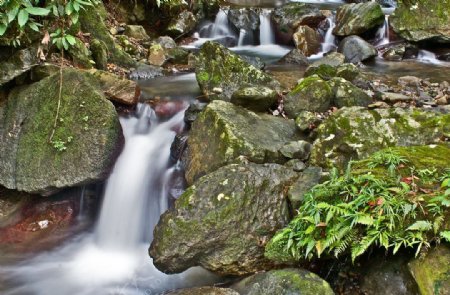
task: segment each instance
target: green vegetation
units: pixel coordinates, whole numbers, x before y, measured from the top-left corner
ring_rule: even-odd
[[[60,49],[64,48],[65,50],[74,45],[76,41],[75,37],[67,32],[72,27],[78,23],[79,12],[87,7],[96,4],[100,0],[52,0],[43,2],[39,0],[4,0],[0,2],[0,37],[5,37],[7,42],[11,45],[20,47],[22,38],[29,38],[26,30],[31,30],[39,33],[42,37],[42,43],[48,43],[51,37],[51,43],[56,45]]]
[[[275,260],[293,260],[308,259],[325,255],[341,256],[350,252],[353,261],[373,246],[382,247],[395,253],[402,247],[416,247],[416,255],[425,247],[429,247],[431,242],[438,242],[442,239],[450,241],[450,231],[448,231],[448,218],[450,203],[450,170],[437,169],[432,167],[426,169],[417,167],[409,160],[414,159],[414,154],[410,159],[393,149],[388,149],[376,153],[367,160],[355,162],[353,169],[349,166],[344,175],[339,175],[337,168],[332,170],[331,179],[314,187],[305,197],[304,201],[298,210],[298,214],[287,227],[277,233],[266,247],[266,257]],[[416,152],[421,152],[422,147],[418,147]],[[443,150],[449,152],[448,147]]]

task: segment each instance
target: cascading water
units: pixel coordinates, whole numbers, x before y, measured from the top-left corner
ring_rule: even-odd
[[[376,34],[376,37],[377,43],[375,44],[379,46],[389,44],[389,15],[385,15],[385,20],[383,26],[379,28]]]
[[[260,14],[259,19],[260,17],[260,44],[263,45],[268,45],[275,44],[275,35],[272,26],[270,17],[271,11],[267,9],[263,9]]]
[[[332,50],[336,49],[336,43],[334,34],[332,32],[336,25],[334,20],[334,16],[330,16],[328,17],[327,18],[328,28],[325,34],[323,44],[322,42],[321,49],[322,53],[326,53]]]
[[[152,231],[160,216],[168,207],[167,191],[171,173],[176,172],[177,167],[167,168],[168,164],[171,144],[177,131],[182,131],[184,112],[180,112],[165,122],[160,122],[151,108],[147,105],[140,104],[136,116],[121,118],[121,122],[126,141],[124,149],[117,161],[113,171],[107,183],[99,221],[94,233],[79,236],[62,248],[40,255],[19,265],[0,267],[0,276],[6,283],[7,289],[1,294],[8,295],[30,294],[45,295],[142,294],[157,294],[170,289],[213,283],[217,281],[215,277],[200,268],[195,268],[178,275],[166,275],[158,271],[153,265],[147,253]]]

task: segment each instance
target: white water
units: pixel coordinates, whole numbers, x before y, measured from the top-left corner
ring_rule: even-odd
[[[376,38],[377,42],[376,45],[379,46],[389,44],[389,15],[385,15],[385,20],[383,26],[379,28],[376,34]]]
[[[327,17],[328,28],[324,37],[324,41],[321,46],[321,49],[322,53],[326,53],[332,50],[336,49],[336,39],[332,32],[336,25],[334,20],[334,16],[331,16]]]
[[[275,35],[272,26],[270,17],[271,13],[271,10],[265,9],[263,9],[259,17],[260,19],[260,44],[262,45],[266,45],[275,44]]]
[[[247,34],[246,30],[242,28],[241,27],[238,40],[238,44],[236,45],[241,46],[245,45],[244,44],[244,41]]]
[[[183,123],[183,112],[179,113],[167,122],[159,123],[155,115],[148,105],[139,105],[138,116],[121,119],[126,142],[123,152],[119,157],[107,184],[99,222],[94,233],[79,236],[61,248],[38,256],[19,265],[0,268],[0,277],[7,282],[8,288],[4,295],[20,295],[24,294],[49,295],[158,294],[165,290],[215,282],[215,278],[204,270],[196,268],[179,275],[165,275],[156,269],[147,253],[151,238],[151,233],[162,212],[167,209],[167,185],[171,171],[167,168],[171,144],[177,131],[181,130]]]
[[[417,60],[421,62],[433,64],[438,65],[442,65],[446,64],[445,62],[438,60],[436,54],[435,54],[432,52],[425,50],[419,50],[418,57],[417,55]]]

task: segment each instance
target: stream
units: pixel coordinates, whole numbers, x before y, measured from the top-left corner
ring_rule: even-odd
[[[121,115],[120,120],[125,138],[125,146],[115,165],[113,171],[106,182],[99,212],[95,222],[80,232],[74,232],[59,246],[20,257],[0,260],[0,293],[6,295],[49,295],[160,294],[164,291],[194,286],[211,285],[221,282],[220,278],[198,267],[176,275],[167,275],[160,272],[154,267],[147,251],[152,239],[152,232],[162,213],[168,209],[170,201],[168,192],[172,189],[171,175],[180,167],[170,161],[170,147],[176,134],[182,132],[184,125],[184,111],[200,94],[194,73],[162,77],[140,82],[143,100],[159,97],[165,102],[175,102],[179,108],[168,116],[160,116],[146,103],[141,102],[133,113]],[[289,52],[293,47],[276,44],[270,17],[270,9],[287,1],[251,0],[229,0],[233,4],[264,7],[260,15],[261,30],[258,37],[242,29],[238,34],[230,28],[225,10],[220,10],[214,22],[204,22],[193,36],[199,39],[184,47],[195,50],[208,40],[214,40],[229,45],[230,49],[239,54],[259,58],[266,63],[266,69],[276,75],[290,76],[295,81],[301,78],[305,69],[298,66],[278,66],[273,63]],[[441,81],[450,78],[450,63],[438,61],[433,52],[422,50],[416,59],[399,62],[390,62],[379,58],[362,68],[366,72],[389,78],[411,75]],[[336,41],[331,32],[334,26],[334,16],[327,19],[329,29],[325,31],[321,52],[309,58],[314,61],[336,47]],[[377,45],[389,44],[388,16],[384,25],[377,33]],[[344,2],[339,0],[331,1],[298,1],[334,7]],[[84,190],[80,190],[80,203]],[[86,218],[81,215],[79,222]]]

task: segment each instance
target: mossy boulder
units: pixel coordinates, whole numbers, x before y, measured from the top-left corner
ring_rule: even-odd
[[[408,266],[410,271],[418,285],[421,295],[441,295],[450,294],[450,249],[449,244],[445,243],[429,250],[425,257],[419,257],[410,262]]]
[[[289,92],[285,98],[284,110],[289,117],[294,118],[302,111],[322,112],[326,111],[330,107],[333,96],[332,90],[328,83],[318,76],[314,75],[300,80],[291,92]]]
[[[407,40],[415,42],[430,40],[446,43],[450,43],[450,0],[398,0],[398,6],[393,14],[390,18],[391,22],[390,23],[395,32]]]
[[[275,265],[264,257],[264,245],[276,231],[286,225],[289,219],[289,210],[286,195],[287,189],[298,176],[294,171],[277,164],[249,164],[231,164],[223,167],[199,179],[193,186],[189,187],[175,203],[174,207],[162,215],[159,222],[154,231],[154,239],[150,248],[150,254],[156,267],[166,273],[179,273],[193,266],[201,266],[220,275],[244,275],[271,268]]]
[[[282,163],[287,161],[286,157],[281,154],[280,150],[286,143],[300,138],[293,121],[261,113],[255,113],[243,107],[220,101],[215,101],[207,105],[198,116],[192,127],[187,163],[186,176],[190,184],[197,178],[226,164],[247,159],[257,163],[273,162]]]
[[[80,39],[76,38],[76,41],[74,45],[69,47],[68,53],[72,60],[74,65],[77,67],[81,68],[88,69],[92,68],[91,57],[91,52],[87,47]]]
[[[137,64],[131,57],[130,55],[125,52],[116,44],[114,40],[105,24],[106,24],[107,13],[103,4],[100,0],[95,6],[90,8],[91,9],[80,10],[79,22],[81,26],[81,30],[85,33],[90,33],[92,38],[103,42],[106,46],[108,50],[108,60],[121,66],[126,67],[133,67]]]
[[[361,107],[344,107],[336,112],[321,124],[317,129],[318,137],[314,143],[311,155],[311,163],[323,167],[330,167],[334,165],[340,168],[344,168],[350,159],[354,160],[365,157],[376,151],[387,147],[435,144],[450,136],[450,114],[443,114],[417,109],[403,109],[397,108],[368,110]]]
[[[333,35],[342,36],[359,35],[384,23],[384,14],[379,4],[375,2],[366,2],[368,3],[350,4],[346,4],[339,7],[336,13],[336,25],[333,31]]]
[[[194,288],[182,289],[178,290],[167,293],[164,294],[166,295],[241,295],[232,289],[215,287],[196,287],[198,288]]]
[[[325,80],[329,80],[335,77],[343,78],[349,81],[353,81],[355,79],[360,75],[360,71],[354,64],[346,63],[336,66],[324,63],[322,64],[314,64],[308,67],[305,72],[304,77],[308,77],[313,75],[317,75],[321,78]]]
[[[242,156],[250,161],[257,163],[264,163],[268,162],[283,163],[287,160],[279,151],[285,144],[295,140],[301,139],[296,129],[294,121],[266,114],[258,114],[224,101],[214,101],[205,108],[192,125],[190,136],[188,141],[189,151],[188,164],[186,168],[186,179],[190,185],[201,176],[229,163],[236,161],[238,157]]]
[[[92,58],[95,63],[95,67],[100,70],[105,70],[107,69],[108,57],[108,49],[106,45],[103,41],[100,41],[95,39],[90,41],[90,49],[92,54]]]
[[[231,103],[242,106],[250,110],[260,112],[266,112],[277,103],[279,97],[277,92],[270,88],[262,86],[248,87],[243,86],[234,92],[231,98]]]
[[[270,87],[276,90],[280,88],[280,84],[274,78],[246,62],[239,56],[218,43],[207,41],[201,48],[196,63],[196,78],[201,90],[207,99],[212,100],[220,99],[221,100],[229,101],[233,93],[242,86],[254,86],[258,85]]]
[[[260,26],[259,10],[252,8],[245,7],[247,8],[230,8],[228,12],[228,19],[231,24],[238,30],[244,29],[245,31],[250,32],[256,31]]]
[[[139,25],[126,25],[125,28],[124,35],[129,36],[127,37],[133,38],[137,40],[149,40],[150,38],[144,28],[145,27],[143,27]]]
[[[239,292],[242,295],[289,295],[293,294],[310,295],[333,295],[334,293],[329,284],[317,275],[304,269],[288,268],[287,269],[273,270],[256,274],[244,279],[241,281],[233,285],[232,288]]]
[[[197,20],[193,13],[189,11],[185,10],[185,11],[181,12],[177,17],[173,18],[166,29],[166,33],[171,36],[174,37],[179,37],[183,35],[187,34],[193,30],[196,26],[197,22]]]
[[[275,33],[278,41],[284,44],[288,44],[292,42],[292,35],[300,25],[306,25],[312,28],[317,28],[318,26],[326,17],[315,5],[296,2],[292,2],[276,8],[271,15],[271,18],[275,28]]]
[[[350,82],[342,78],[337,77],[332,79],[328,82],[333,91],[334,96],[333,103],[336,107],[340,108],[344,107],[361,106],[367,107],[369,105],[373,102],[372,98],[363,90],[357,87]]]
[[[59,73],[44,79],[27,87],[16,88],[11,91],[7,100],[1,103],[0,108],[0,164],[2,168],[0,172],[0,184],[8,188],[47,195],[52,193],[62,188],[79,185],[103,179],[107,176],[121,148],[123,141],[121,127],[114,106],[105,98],[94,79],[88,74],[84,74],[74,70],[64,70],[62,76],[63,80],[60,107],[53,134],[53,127],[58,106],[59,84]]]

